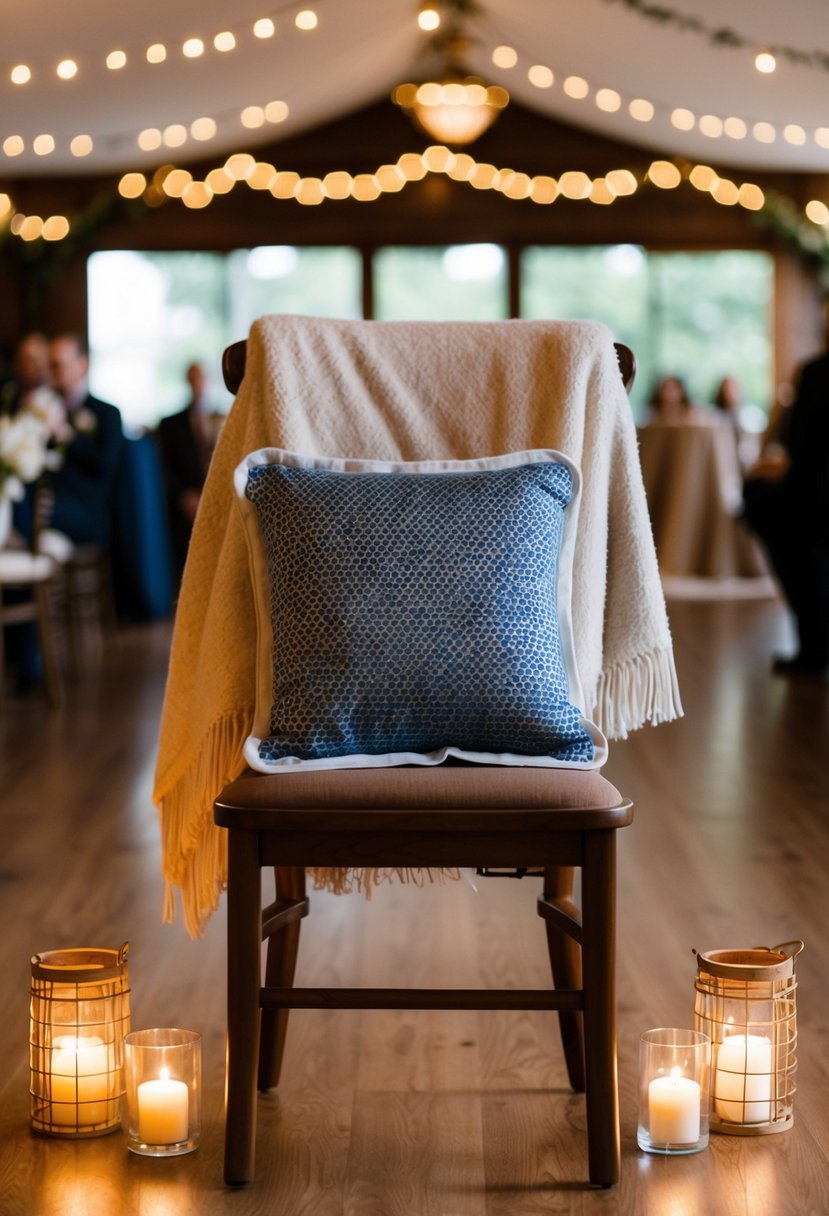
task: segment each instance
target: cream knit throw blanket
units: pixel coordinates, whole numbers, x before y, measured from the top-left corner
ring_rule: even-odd
[[[215,908],[226,878],[226,833],[213,825],[212,803],[225,784],[243,771],[242,745],[251,728],[254,701],[255,621],[245,540],[231,480],[235,466],[250,451],[269,445],[302,453],[396,460],[468,458],[534,448],[558,448],[582,467],[583,483],[574,574],[573,612],[576,649],[586,704],[582,708],[612,738],[681,715],[669,630],[638,461],[634,425],[609,330],[590,322],[411,323],[345,321],[276,315],[255,322],[248,340],[246,374],[215,451],[193,533],[178,606],[162,722],[154,797],[160,813],[168,921],[175,916],[174,887],[180,888],[187,931],[196,936]]]

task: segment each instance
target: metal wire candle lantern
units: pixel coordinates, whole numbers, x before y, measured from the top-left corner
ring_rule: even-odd
[[[695,1028],[711,1038],[711,1130],[738,1135],[762,1135],[786,1130],[793,1125],[794,1076],[796,1065],[796,1014],[794,960],[804,947],[800,940],[772,947],[694,953],[698,963],[695,1004]]]
[[[129,989],[127,962],[128,943],[117,950],[80,948],[41,953],[32,958],[30,1039],[31,1117],[33,1130],[44,1135],[76,1138],[104,1135],[120,1127],[120,1100],[124,1091],[123,1078],[124,1035],[130,1030]]]

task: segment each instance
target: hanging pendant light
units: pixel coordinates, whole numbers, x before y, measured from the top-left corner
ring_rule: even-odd
[[[429,136],[443,144],[457,146],[472,143],[489,128],[509,102],[509,94],[503,87],[488,84],[477,76],[468,74],[465,65],[469,43],[461,27],[462,18],[478,11],[472,0],[444,0],[440,23],[443,30],[433,36],[430,48],[442,62],[442,69],[432,78],[419,83],[407,83],[396,86],[391,99],[406,112]]]

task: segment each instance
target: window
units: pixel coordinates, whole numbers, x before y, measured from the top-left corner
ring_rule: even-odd
[[[745,251],[693,253],[649,253],[637,246],[622,245],[593,248],[532,247],[522,253],[521,312],[526,317],[587,318],[604,321],[636,353],[638,370],[632,398],[638,409],[646,402],[655,381],[660,375],[675,374],[684,379],[693,401],[710,403],[723,376],[734,375],[741,382],[749,423],[760,429],[771,398],[772,372],[771,321],[774,264],[769,254]]]
[[[275,311],[359,318],[362,304],[362,257],[351,247],[266,246],[227,254],[100,252],[88,259],[92,391],[120,406],[128,430],[154,426],[160,417],[181,407],[186,399],[185,370],[190,361],[203,361],[211,377],[212,400],[217,409],[226,409],[231,401],[221,382],[220,359],[224,346],[246,335],[254,318]],[[675,373],[684,379],[695,402],[709,402],[724,375],[734,375],[742,385],[748,425],[761,429],[772,393],[771,307],[774,268],[770,255],[755,252],[651,253],[634,244],[597,247],[528,247],[521,253],[519,294],[522,317],[601,320],[637,354],[638,373],[631,400],[639,414],[658,376]],[[447,246],[381,248],[372,257],[375,316],[381,319],[494,320],[508,316],[508,263],[504,249],[494,243]]]
[[[502,247],[491,244],[469,244],[445,247],[392,247],[378,250],[373,259],[375,317],[385,320],[497,320],[507,316],[507,261]]]
[[[361,315],[361,256],[355,249],[267,246],[225,255],[206,253],[145,253],[122,251],[93,253],[88,260],[89,323],[92,391],[119,406],[127,432],[155,426],[159,418],[183,407],[187,394],[185,370],[192,361],[203,362],[209,373],[211,401],[218,410],[227,410],[231,399],[221,382],[221,353],[228,344],[246,335],[254,318],[269,312],[291,312],[356,317]]]

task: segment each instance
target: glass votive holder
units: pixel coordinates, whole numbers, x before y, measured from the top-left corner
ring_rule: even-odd
[[[707,1147],[709,1136],[709,1094],[710,1038],[703,1032],[671,1028],[660,1028],[646,1031],[640,1039],[638,1146],[646,1152],[667,1155],[696,1153]]]
[[[177,1156],[194,1151],[199,1143],[201,1127],[201,1035],[197,1032],[175,1028],[137,1030],[125,1036],[125,1070],[128,1148],[136,1154],[155,1157]]]

